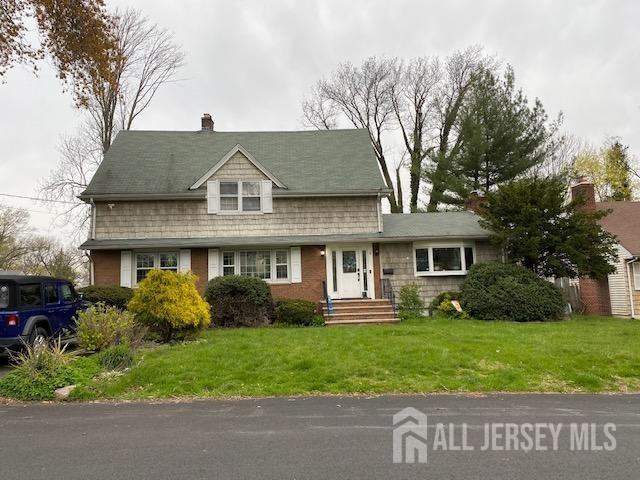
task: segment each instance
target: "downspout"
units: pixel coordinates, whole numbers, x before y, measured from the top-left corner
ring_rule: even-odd
[[[91,240],[95,240],[96,224],[96,207],[94,202],[93,197],[90,198],[91,210],[91,215],[90,238]],[[89,268],[90,266],[90,285],[95,285],[95,273],[93,259],[91,255],[88,255],[90,263]]]
[[[90,200],[91,208],[91,219],[90,238],[91,240],[95,240],[96,223],[96,207],[93,199],[91,196]]]
[[[632,270],[631,265],[636,261],[638,261],[638,257],[633,257],[633,258],[625,262],[627,270],[629,299],[630,299],[631,314],[631,318],[636,318],[635,312],[634,297],[633,293],[634,291],[632,283]]]
[[[377,207],[377,221],[378,233],[382,233],[383,231],[382,219],[381,210],[381,195],[379,192],[377,195],[376,209]]]

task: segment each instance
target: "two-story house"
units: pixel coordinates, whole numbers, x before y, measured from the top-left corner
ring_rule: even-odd
[[[382,201],[390,191],[384,183],[366,129],[280,132],[215,132],[211,117],[205,113],[200,131],[120,131],[81,199],[92,205],[91,237],[80,247],[90,251],[92,283],[135,287],[152,268],[193,272],[198,276],[198,288],[203,291],[207,281],[219,275],[239,274],[261,278],[270,283],[274,297],[295,297],[321,302],[326,294],[333,299],[382,299],[384,285],[397,289],[405,283],[420,283],[426,302],[441,291],[457,289],[471,263],[498,258],[495,250],[487,242],[488,233],[480,227],[473,212],[450,212],[423,214],[382,214]]]

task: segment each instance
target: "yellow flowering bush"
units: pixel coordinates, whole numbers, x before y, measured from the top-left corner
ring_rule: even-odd
[[[144,280],[139,283],[128,305],[128,310],[133,313],[139,323],[158,333],[164,342],[171,340],[176,333],[205,328],[210,324],[210,308],[208,304],[198,293],[195,285],[196,277],[190,273],[183,274],[155,269],[150,271]]]

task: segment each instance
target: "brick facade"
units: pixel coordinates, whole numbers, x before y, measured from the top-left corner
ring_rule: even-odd
[[[611,310],[608,279],[600,280],[596,280],[589,278],[582,278],[579,280],[580,284],[580,293],[581,301],[583,305],[584,313],[592,315],[611,315]]]
[[[322,283],[326,278],[326,268],[325,257],[320,253],[324,246],[301,246],[301,265],[302,283],[272,284],[273,297],[300,298],[318,302],[323,299],[323,290]],[[120,269],[121,255],[119,250],[94,250],[91,255],[94,266],[94,285],[120,285]],[[203,294],[208,281],[208,250],[204,248],[191,249],[191,270],[198,278],[196,284],[198,291]]]
[[[584,313],[596,315],[611,315],[611,305],[608,278],[600,281],[589,278],[579,278],[581,304],[583,305]],[[596,212],[597,207],[596,202],[594,185],[583,178],[578,183],[571,188],[572,199],[582,198],[583,202],[580,208],[586,212]]]
[[[382,298],[381,268],[380,265],[380,244],[373,244],[373,269],[375,292],[375,298]]]
[[[321,251],[326,247],[322,246],[301,246],[301,267],[302,283],[275,284],[271,286],[272,293],[275,298],[281,297],[290,298],[299,298],[317,302],[323,300],[323,291],[322,282],[326,280],[326,264],[325,257],[321,255]]]
[[[197,277],[196,286],[199,292],[203,294],[208,282],[208,250],[203,248],[199,249],[191,249],[191,270]]]
[[[120,285],[120,269],[121,255],[119,250],[95,250],[91,252],[91,260],[93,264],[94,279],[92,284],[96,285]]]

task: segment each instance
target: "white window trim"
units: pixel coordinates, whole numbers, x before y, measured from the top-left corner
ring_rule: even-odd
[[[634,284],[634,288],[637,292],[638,291],[640,290],[640,260],[636,260],[636,261],[632,263],[632,269]]]
[[[237,196],[238,202],[238,210],[222,210],[222,202],[223,194],[219,192],[219,207],[216,213],[219,215],[261,215],[265,213],[265,200],[262,191],[261,179],[242,180],[220,179],[219,181],[220,185],[223,183],[238,183],[238,192]],[[243,200],[242,187],[243,183],[258,183],[260,190],[260,194],[256,197],[260,198],[260,210],[248,211],[243,211]],[[234,196],[231,195],[225,195],[224,197],[230,198]]]
[[[472,248],[473,262],[477,264],[476,244],[472,242],[442,242],[438,243],[428,242],[414,242],[412,250],[414,272],[414,276],[418,277],[441,276],[462,276],[467,275],[468,271],[466,263],[464,248]],[[446,270],[434,271],[433,252],[433,248],[460,248],[462,270]],[[428,249],[429,271],[417,271],[416,249]]]
[[[292,283],[291,274],[292,276],[291,253],[289,248],[260,247],[262,248],[246,249],[247,248],[238,249],[222,249],[219,253],[219,275],[224,276],[224,253],[234,252],[234,275],[241,275],[240,258],[240,253],[243,252],[270,251],[270,279],[262,279],[269,284],[288,284]],[[277,279],[276,258],[276,251],[286,251],[287,257],[287,278]]]
[[[168,250],[168,251],[162,250],[164,251],[133,251],[132,258],[132,286],[136,288],[138,284],[137,277],[137,271],[139,270],[137,266],[137,255],[141,254],[150,255],[154,255],[154,266],[148,270],[158,269],[163,270],[174,270],[179,273],[180,271],[180,264],[181,264],[179,251]],[[176,255],[177,259],[177,264],[176,268],[160,267],[160,254],[172,254]]]

